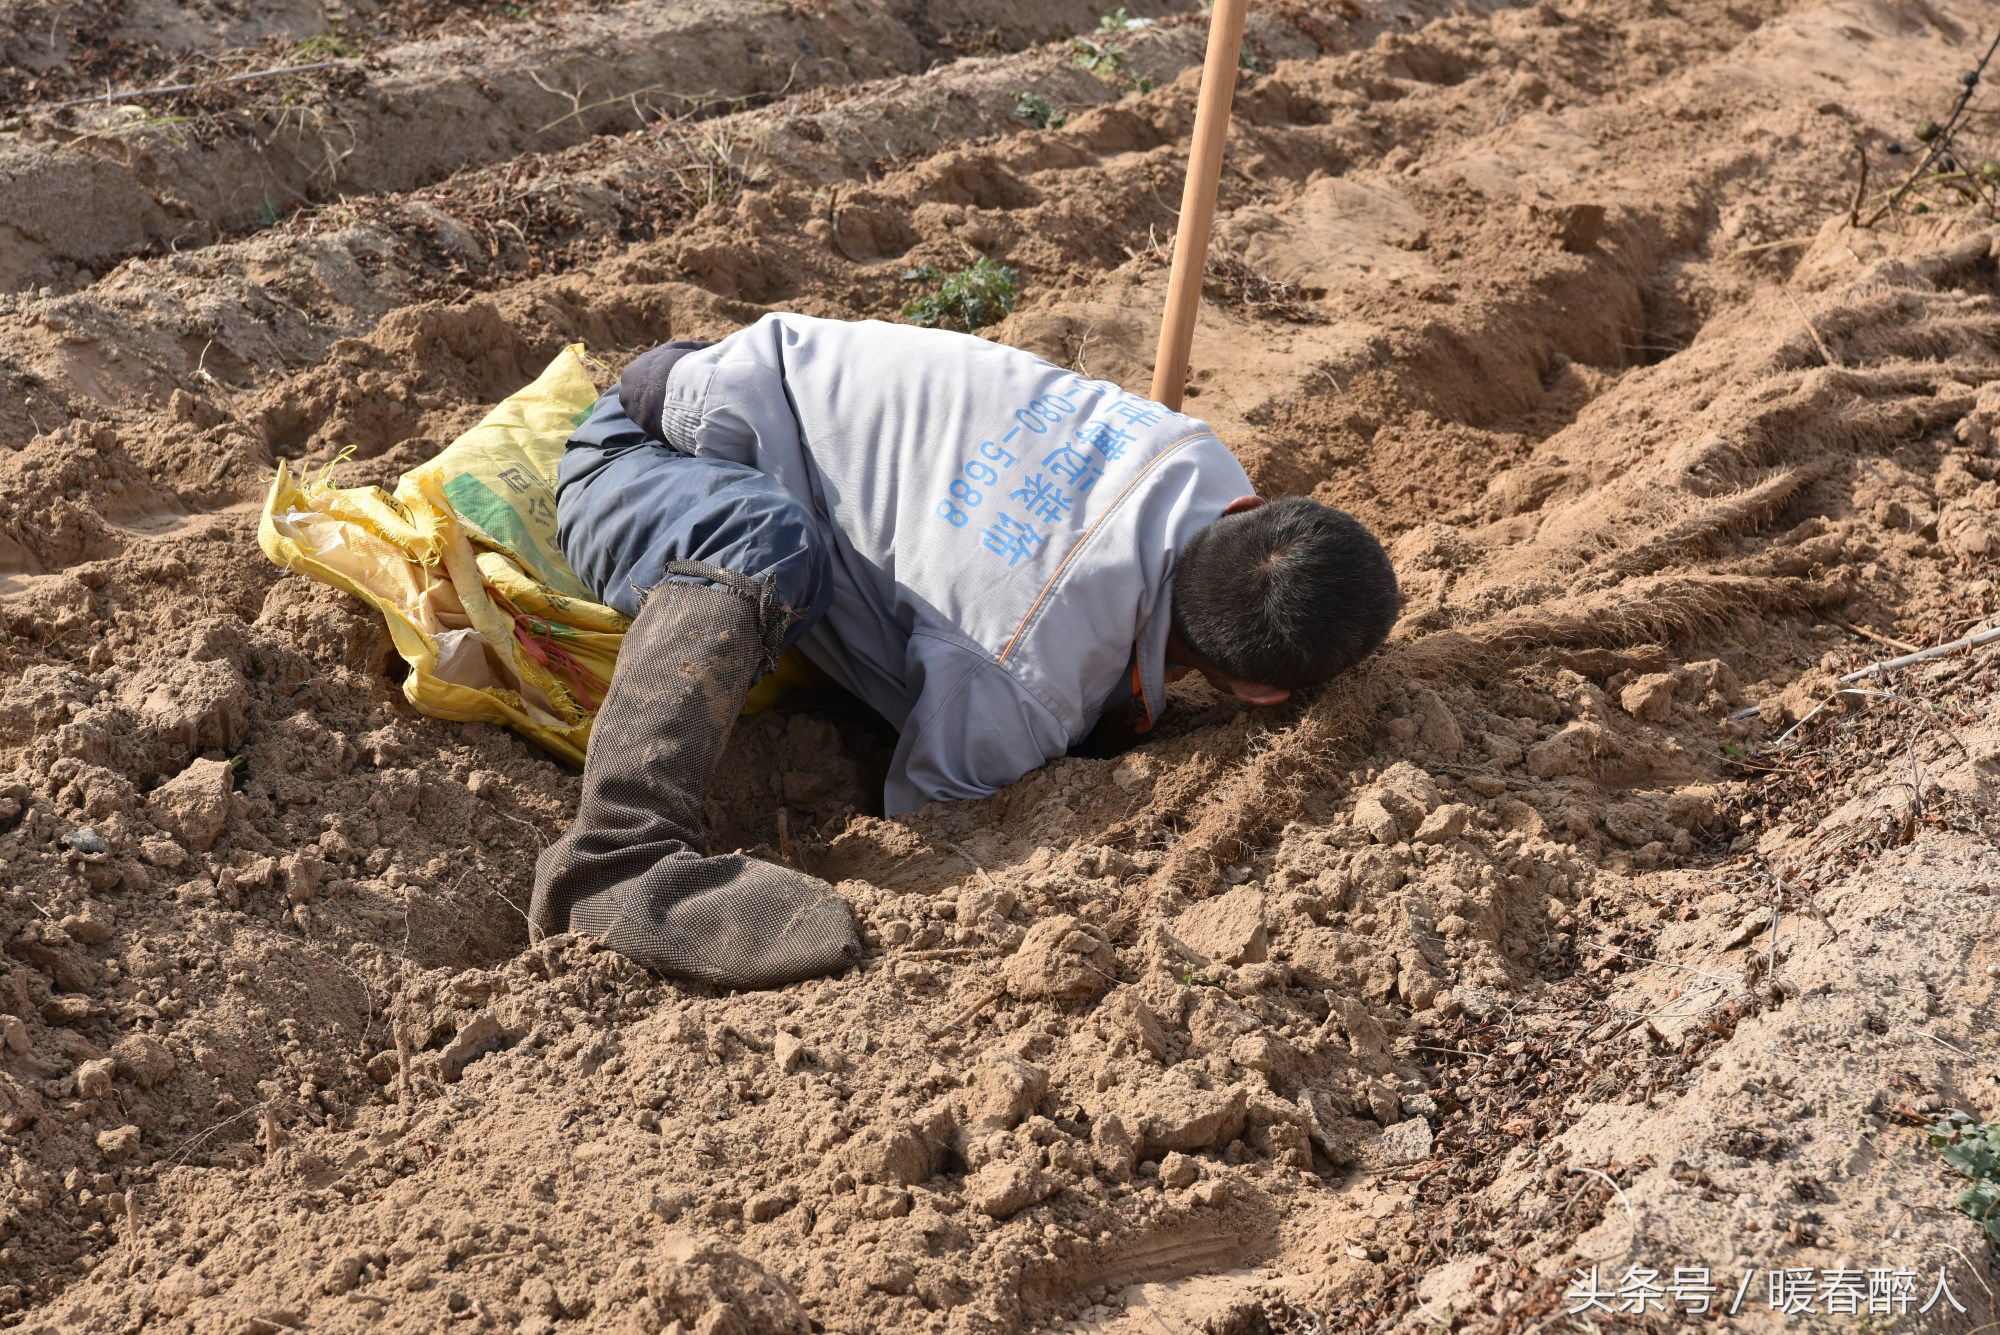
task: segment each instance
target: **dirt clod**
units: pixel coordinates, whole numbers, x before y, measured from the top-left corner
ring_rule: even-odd
[[[1188,908],[1174,920],[1173,930],[1179,939],[1211,961],[1229,965],[1263,962],[1268,956],[1268,936],[1264,921],[1266,906],[1262,891],[1251,887],[1241,887]]]
[[[96,1137],[96,1144],[106,1163],[115,1164],[130,1158],[139,1150],[142,1136],[140,1128],[128,1124],[99,1132]]]
[[[438,1057],[439,1070],[446,1081],[457,1081],[462,1077],[466,1067],[480,1058],[499,1049],[506,1041],[506,1034],[493,1010],[479,1011],[469,1023],[460,1028]]]
[[[156,819],[192,851],[201,852],[210,848],[220,833],[229,815],[229,801],[233,786],[233,774],[227,762],[212,760],[196,760],[180,773],[156,789],[149,797],[149,805]]]
[[[1072,1005],[1090,1001],[1103,994],[1116,982],[1114,952],[1101,931],[1066,914],[1037,921],[1001,969],[1010,994],[1023,1000],[1045,1000]]]

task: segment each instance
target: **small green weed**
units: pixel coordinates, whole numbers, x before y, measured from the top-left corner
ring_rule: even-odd
[[[1978,1224],[1996,1247],[2000,1247],[2000,1121],[1984,1124],[1960,1109],[1946,1109],[1928,1131],[1929,1141],[1948,1165],[1971,1180],[1971,1185],[1958,1195],[1955,1203]]]
[[[972,266],[947,276],[928,263],[903,273],[903,281],[939,283],[931,294],[911,300],[902,307],[902,314],[916,324],[931,327],[956,327],[968,332],[994,322],[1012,312],[1021,284],[1016,270],[996,263],[989,257],[981,256]]]
[[[336,33],[314,35],[298,43],[293,49],[293,57],[301,62],[335,59],[357,58],[363,55],[362,50],[346,38]]]
[[[1019,91],[1018,100],[1013,115],[1035,129],[1042,130],[1055,129],[1067,122],[1067,112],[1046,97],[1031,90],[1024,89]]]
[[[1150,92],[1158,81],[1152,76],[1132,76],[1126,69],[1128,50],[1112,38],[1151,26],[1155,20],[1131,17],[1125,8],[1120,8],[1100,18],[1096,36],[1078,36],[1071,41],[1072,60],[1076,66],[1119,85],[1123,94]]]
[[[1099,77],[1115,76],[1122,68],[1126,54],[1124,48],[1112,41],[1089,38],[1077,38],[1072,41],[1073,64]]]
[[[1720,749],[1723,762],[1739,774],[1779,774],[1787,772],[1786,767],[1781,759],[1776,759],[1755,741],[1747,742],[1725,742]]]
[[[939,34],[937,38],[938,45],[960,57],[1005,55],[1011,51],[998,27],[974,22],[967,22],[949,32]]]

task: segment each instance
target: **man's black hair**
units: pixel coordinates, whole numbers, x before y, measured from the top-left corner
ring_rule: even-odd
[[[1172,623],[1182,642],[1210,666],[1238,680],[1293,690],[1314,686],[1358,662],[1385,639],[1399,612],[1397,582],[1386,552],[1367,528],[1349,514],[1302,497],[1288,497],[1219,519],[1196,533],[1175,563]]]

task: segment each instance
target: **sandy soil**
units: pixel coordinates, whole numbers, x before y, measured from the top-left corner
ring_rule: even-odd
[[[524,945],[532,858],[571,812],[576,775],[504,731],[427,720],[402,703],[385,634],[355,603],[269,567],[253,543],[255,505],[276,460],[332,461],[339,483],[392,482],[578,337],[613,366],[662,337],[723,334],[770,308],[889,317],[911,266],[992,253],[1023,273],[1021,308],[991,335],[1137,388],[1146,385],[1204,28],[1188,13],[1119,36],[1121,67],[1092,75],[1054,37],[1095,26],[1084,3],[556,5],[310,7],[134,4],[8,4],[0,181],[0,1106],[0,1323],[37,1331],[1545,1331],[1677,1324],[1674,1314],[1566,1315],[1574,1271],[1710,1266],[1723,1290],[1757,1271],[1739,1325],[1852,1329],[1854,1318],[1771,1314],[1767,1271],[1943,1267],[1959,1302],[1872,1328],[1973,1331],[2000,1319],[2000,1273],[1922,1129],[1943,1106],[1998,1115],[2000,645],[1836,692],[1840,673],[1989,624],[2000,606],[2000,227],[1974,207],[1846,225],[1861,160],[1877,186],[1908,170],[1914,124],[1945,112],[2000,16],[1967,0],[1283,4],[1254,12],[1189,394],[1268,493],[1306,492],[1357,511],[1390,539],[1408,599],[1398,634],[1368,666],[1285,712],[1249,714],[1189,683],[1156,741],[1116,762],[1063,761],[987,801],[880,819],[881,732],[837,700],[801,699],[740,726],[709,814],[723,841],[835,880],[863,923],[868,957],[849,977],[748,996],[656,981],[584,940]],[[113,86],[263,68],[333,50],[338,67],[117,107],[56,105]],[[1042,132],[1012,114],[1024,87],[1070,113]]]

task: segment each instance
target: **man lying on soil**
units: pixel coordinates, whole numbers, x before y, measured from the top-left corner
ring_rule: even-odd
[[[774,314],[716,344],[668,343],[637,358],[571,439],[558,475],[559,543],[575,571],[608,604],[634,618],[592,734],[576,822],[539,860],[531,916],[536,935],[589,931],[648,967],[735,987],[771,986],[840,969],[859,951],[848,907],[819,879],[737,854],[705,857],[699,851],[705,788],[748,690],[789,645],[900,729],[884,799],[892,816],[934,800],[982,797],[1107,734],[1145,730],[1165,706],[1165,680],[1190,668],[1247,703],[1272,706],[1352,665],[1384,640],[1398,609],[1395,578],[1381,544],[1351,516],[1300,497],[1263,503],[1232,453],[1200,422],[1010,347],[940,330]]]

